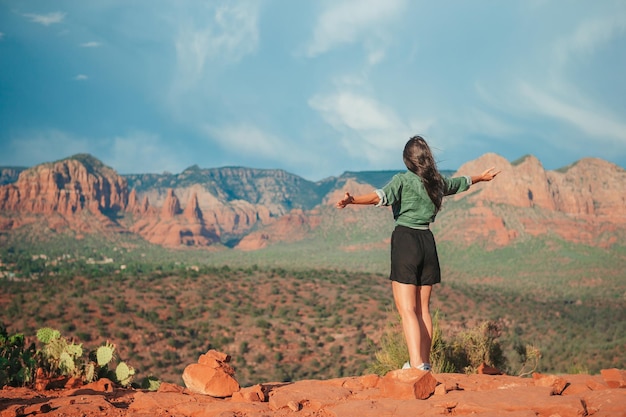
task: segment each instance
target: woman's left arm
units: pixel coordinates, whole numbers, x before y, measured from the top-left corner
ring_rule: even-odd
[[[480,182],[486,181],[490,181],[496,177],[501,171],[500,170],[496,171],[495,167],[491,167],[483,172],[482,174],[474,176],[471,176],[471,183],[474,184]]]

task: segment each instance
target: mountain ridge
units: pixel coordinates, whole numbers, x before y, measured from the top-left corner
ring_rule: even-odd
[[[302,239],[320,225],[319,212],[327,209],[347,191],[359,194],[380,187],[398,171],[346,171],[340,176],[312,182],[283,170],[238,167],[204,168],[194,165],[179,173],[121,175],[90,154],[77,154],[62,160],[41,164],[21,171],[15,182],[0,186],[0,229],[8,231],[27,223],[43,221],[56,230],[72,229],[85,233],[128,232],[138,234],[150,242],[168,246],[210,246],[220,243],[235,247],[239,241],[246,241],[241,249],[256,250],[278,242]],[[565,238],[596,244],[600,236],[604,246],[616,242],[626,221],[626,197],[620,190],[626,189],[626,171],[619,166],[597,158],[584,158],[558,171],[545,170],[537,157],[528,154],[512,163],[497,154],[486,154],[461,166],[455,175],[472,175],[494,165],[503,171],[494,182],[473,185],[469,191],[452,197],[448,205],[455,216],[440,215],[462,230],[463,241],[489,240],[490,244],[506,245],[523,235],[538,235],[550,230]],[[78,212],[95,216],[97,223],[75,217]],[[450,227],[443,227],[442,236],[457,236]],[[528,210],[521,214],[511,215],[518,209]]]

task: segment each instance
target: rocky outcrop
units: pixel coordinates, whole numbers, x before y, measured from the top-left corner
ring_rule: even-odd
[[[496,154],[487,154],[462,166],[455,175],[475,175],[493,166],[502,171],[493,182],[475,184],[467,192],[451,197],[454,201],[468,201],[470,208],[454,210],[450,213],[443,212],[441,218],[448,222],[441,232],[444,240],[462,240],[470,243],[478,239],[492,246],[503,246],[519,237],[555,234],[568,241],[609,247],[619,239],[618,233],[626,227],[626,195],[623,191],[626,186],[626,170],[600,159],[585,158],[570,166],[556,171],[546,171],[536,157],[528,156],[512,164]]]
[[[180,202],[174,191],[170,189],[163,205],[158,213],[149,209],[146,196],[145,204],[141,206],[142,213],[130,227],[131,231],[140,235],[148,241],[156,244],[170,247],[185,246],[209,246],[220,241],[217,231],[211,225],[207,225],[204,221],[204,216],[198,205],[198,200],[195,194],[191,197],[185,209],[181,210]]]
[[[220,243],[242,250],[256,250],[281,242],[294,242],[308,237],[323,222],[320,212],[329,209],[347,192],[357,195],[372,192],[376,187],[362,181],[369,179],[381,184],[384,176],[392,177],[393,171],[382,173],[351,173],[313,183],[280,170],[265,170],[231,167],[212,169],[189,168],[180,174],[150,174],[130,176],[133,187],[131,192],[125,179],[90,155],[77,155],[65,160],[44,164],[22,171],[15,182],[0,187],[0,230],[16,229],[25,225],[43,223],[47,228],[58,231],[69,229],[86,233],[130,231],[153,243],[168,246],[208,246]],[[449,198],[459,203],[456,207],[446,202],[435,223],[440,239],[468,242],[483,241],[492,246],[505,246],[519,238],[555,234],[569,241],[595,245],[609,246],[623,239],[626,222],[626,170],[600,159],[586,158],[557,171],[546,171],[538,159],[530,155],[512,163],[497,154],[487,154],[462,166],[456,175],[478,174],[491,165],[503,171],[494,182],[473,185],[469,191]],[[344,227],[368,227],[370,207],[352,206],[341,214]],[[357,247],[346,241],[346,248]]]
[[[58,162],[43,164],[21,172],[17,181],[13,184],[0,187],[0,211],[18,212],[26,214],[61,215],[67,222],[70,228],[77,228],[90,230],[89,223],[76,215],[87,213],[93,215],[103,223],[113,223],[109,216],[124,209],[128,201],[127,181],[111,169],[89,155],[78,155]]]
[[[530,378],[502,375],[424,374],[417,384],[409,371],[394,371],[394,376],[363,375],[324,380],[309,380],[290,382],[264,382],[251,387],[245,387],[224,398],[199,393],[164,381],[157,392],[139,390],[103,387],[92,383],[76,389],[37,391],[26,388],[3,388],[0,397],[0,408],[3,416],[22,416],[52,412],[56,415],[78,415],[93,417],[105,415],[128,416],[156,415],[195,416],[282,416],[289,415],[359,417],[469,415],[480,417],[508,415],[525,416],[623,416],[626,404],[623,369],[602,370],[602,375],[534,375]],[[434,394],[430,388],[435,385]]]
[[[231,361],[229,355],[213,350],[209,350],[206,354],[200,355],[198,363],[188,365],[184,370],[182,378],[187,388],[192,392],[220,398],[231,397],[235,392],[239,391],[240,387],[234,376],[236,371],[227,363]]]
[[[184,211],[183,215],[188,221],[193,222],[202,222],[203,216],[198,204],[198,200],[196,192],[194,193],[188,203]]]
[[[166,219],[170,219],[172,218],[181,212],[180,203],[177,197],[174,193],[174,189],[169,189],[164,203],[161,209],[161,217]]]
[[[294,242],[303,239],[314,229],[321,223],[321,217],[317,211],[312,211],[306,212],[299,210],[293,210],[280,218],[268,226],[263,228],[259,231],[255,231],[248,234],[237,244],[236,248],[242,250],[256,250],[264,248],[271,244],[281,242]]]
[[[148,214],[150,210],[149,198],[145,195],[140,203],[138,199],[136,189],[134,189],[130,192],[129,196],[126,212],[137,215],[144,215]]]
[[[532,156],[525,157],[517,163],[512,164],[500,156],[493,154],[487,154],[462,166],[455,175],[467,175],[478,174],[492,166],[503,171],[493,182],[476,184],[468,192],[457,195],[457,199],[466,198],[474,202],[480,201],[526,208],[536,208],[583,216],[601,216],[607,219],[622,222],[626,220],[626,195],[623,191],[626,184],[626,170],[608,162],[594,158],[585,158],[570,166],[557,171],[546,171],[538,159]]]

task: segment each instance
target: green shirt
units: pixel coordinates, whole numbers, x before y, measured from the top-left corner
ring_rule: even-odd
[[[410,171],[394,175],[390,182],[381,189],[375,190],[380,199],[378,206],[387,206],[391,205],[396,225],[400,225],[418,229],[428,229],[430,223],[434,221],[437,211],[435,205],[430,198],[425,188],[421,177]],[[462,177],[448,178],[444,177],[444,195],[450,195],[465,191],[471,186],[471,178],[467,176]]]

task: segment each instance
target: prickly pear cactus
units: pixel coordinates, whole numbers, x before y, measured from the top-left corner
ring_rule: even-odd
[[[64,338],[54,338],[49,340],[50,341],[45,344],[44,351],[48,357],[51,362],[59,362],[62,352],[66,351],[67,345],[67,340]]]
[[[59,363],[59,369],[63,375],[73,375],[76,370],[74,359],[68,352],[64,351],[60,354]]]
[[[107,365],[113,358],[115,349],[114,345],[107,342],[106,344],[99,347],[96,352],[96,355],[98,366],[103,367]]]
[[[141,388],[144,389],[151,391],[157,391],[161,385],[161,381],[154,377],[150,376],[151,377],[146,377],[142,380],[141,384]]]
[[[74,358],[78,358],[82,357],[83,353],[82,344],[76,344],[72,343],[67,345],[65,350],[68,354]]]
[[[115,372],[117,381],[123,386],[128,386],[132,380],[133,376],[135,372],[133,368],[128,366],[125,362],[121,361],[118,365]]]
[[[60,338],[60,332],[57,330],[47,327],[46,327],[39,329],[37,332],[37,339],[41,342],[45,344],[47,344],[52,340]]]
[[[85,381],[89,383],[94,381],[96,376],[95,367],[95,366],[94,362],[90,362],[85,365],[83,374],[84,376]]]

